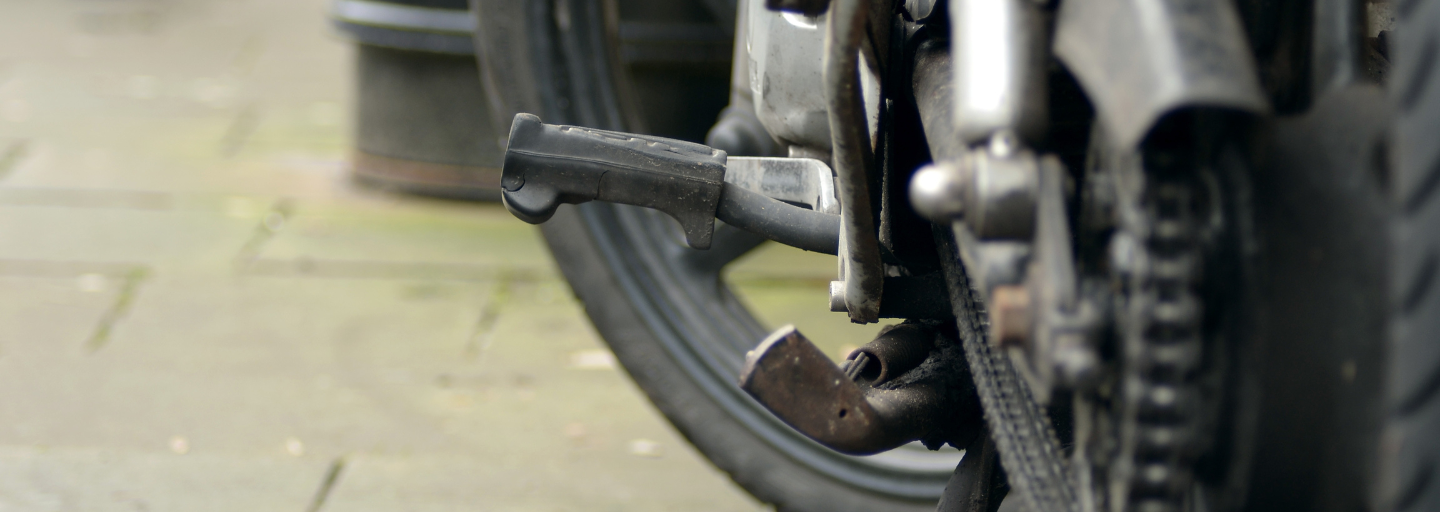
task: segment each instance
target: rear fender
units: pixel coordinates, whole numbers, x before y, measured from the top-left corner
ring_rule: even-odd
[[[1163,115],[1181,108],[1199,107],[1231,109],[1261,115],[1269,112],[1269,104],[1259,84],[1256,66],[1233,3],[1222,0],[1070,0],[1061,3],[1057,19],[1054,52],[1077,79],[1093,103],[1103,126],[1120,150],[1135,148]]]

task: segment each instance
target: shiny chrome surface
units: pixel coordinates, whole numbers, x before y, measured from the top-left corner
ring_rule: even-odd
[[[953,0],[949,3],[952,32],[953,80],[954,84],[953,103],[956,128],[965,145],[984,141],[997,131],[1009,129],[1027,141],[1037,141],[1044,135],[1046,120],[1046,34],[1037,2],[1028,0]]]

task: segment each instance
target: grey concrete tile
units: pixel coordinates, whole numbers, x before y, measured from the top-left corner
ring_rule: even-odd
[[[31,207],[0,206],[0,250],[0,259],[132,263],[183,271],[213,272],[217,269],[228,269],[234,254],[249,237],[258,221],[224,216],[219,212],[178,212],[136,209],[63,207],[59,206]]]
[[[65,316],[92,319],[105,307],[105,300],[58,284],[75,282],[52,278],[55,300],[39,301],[24,318],[9,318],[3,324],[15,332],[32,320],[30,341],[0,348],[0,387],[14,393],[0,398],[1,445],[85,446],[106,449],[162,449],[174,435],[186,438],[190,455],[230,453],[284,455],[288,440],[301,442],[306,456],[330,458],[348,454],[380,460],[389,490],[429,506],[465,508],[470,501],[449,501],[456,496],[483,497],[484,484],[507,490],[513,482],[535,481],[536,489],[513,503],[575,509],[602,497],[624,510],[693,509],[687,502],[716,504],[706,510],[749,510],[749,501],[674,434],[615,366],[583,361],[605,353],[561,281],[513,282],[499,295],[495,283],[386,280],[231,278],[195,281],[160,277],[141,291],[131,312],[104,347],[92,354],[80,349],[85,331],[53,320]],[[500,481],[449,480],[458,488],[446,491],[427,474],[453,465],[480,466],[506,460]],[[392,462],[408,457],[432,460],[408,477]],[[659,459],[632,454],[636,439],[657,444]],[[336,494],[363,503],[390,503],[381,495]],[[476,325],[488,309],[497,318],[491,327]],[[42,307],[68,297],[82,304]],[[594,478],[611,483],[591,489]]]
[[[752,502],[731,495],[699,493],[691,473],[673,471],[684,466],[665,459],[645,459],[634,457],[625,464],[574,453],[544,460],[488,459],[441,457],[357,457],[348,467],[325,506],[325,510],[355,512],[407,510],[418,511],[529,511],[533,512],[568,511],[757,511],[763,509]],[[542,466],[544,471],[514,471],[518,468]]]
[[[390,196],[357,188],[346,176],[352,50],[327,31],[324,0],[171,1],[167,0],[8,2],[0,10],[0,510],[304,510],[335,460],[346,461],[322,510],[753,510],[757,505],[683,442],[615,365],[559,277],[535,229],[514,220],[499,207]],[[747,300],[772,311],[812,315],[797,289],[827,280],[834,262],[769,249],[738,264],[733,274]]]
[[[288,457],[261,457],[230,454],[206,455],[39,447],[35,448],[0,447],[0,510],[34,512],[166,512],[287,510],[304,511],[329,465],[323,460]]]
[[[308,258],[319,261],[460,263],[531,274],[553,275],[553,264],[535,228],[516,220],[498,204],[463,204],[418,200],[403,207],[368,208],[347,202],[297,201],[293,209],[292,219],[265,247],[263,257],[272,259]]]

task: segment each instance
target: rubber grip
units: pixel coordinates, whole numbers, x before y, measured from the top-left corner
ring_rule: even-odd
[[[577,204],[595,200],[640,206],[662,211],[679,221],[684,231],[688,245],[697,249],[709,249],[714,229],[714,220],[724,184],[727,153],[704,145],[663,138],[569,126],[543,124],[536,115],[521,113],[514,118],[503,165],[502,198],[506,208],[520,219],[536,224],[549,220],[561,203]]]

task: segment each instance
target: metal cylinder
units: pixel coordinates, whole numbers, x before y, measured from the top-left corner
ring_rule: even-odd
[[[331,4],[331,17],[333,26],[350,40],[366,44],[396,49],[457,55],[474,55],[473,35],[476,23],[468,10],[467,0],[334,0]]]
[[[869,364],[859,372],[860,377],[874,386],[892,380],[918,366],[926,360],[934,346],[934,331],[921,325],[908,323],[892,326],[882,331],[878,337],[852,353],[849,359],[853,360],[861,353],[869,355]]]
[[[502,138],[495,132],[473,51],[474,18],[469,14],[465,0],[395,0],[383,2],[340,0],[332,4],[332,20],[337,30],[356,43],[355,147],[352,154],[352,174],[361,182],[403,192],[465,199],[498,200],[503,155]]]
[[[998,239],[1025,240],[1030,238],[1034,232],[1036,196],[1039,184],[1039,171],[1037,158],[1029,151],[998,155],[992,150],[972,152],[962,165],[970,172],[969,186],[966,190],[964,220],[977,237],[988,240]]]
[[[1042,13],[1037,1],[1029,0],[951,0],[949,5],[951,21],[955,125],[964,145],[985,141],[997,131],[1010,130],[1031,144],[1043,138],[1046,126],[1046,66],[1047,44]]]

